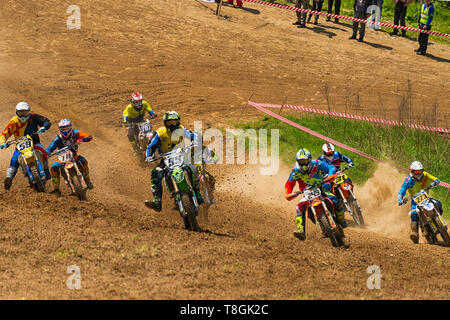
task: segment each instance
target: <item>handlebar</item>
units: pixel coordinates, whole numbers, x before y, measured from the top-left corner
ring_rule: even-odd
[[[27,136],[22,136],[24,137],[19,138],[15,140],[10,141],[6,143],[6,148],[8,148],[12,145],[15,144],[20,141],[24,139],[25,138],[27,138]],[[34,132],[36,133],[33,133],[29,135],[27,135],[31,137],[30,138],[34,136],[35,135],[41,134],[38,132]]]
[[[48,158],[52,157],[61,153],[73,147],[74,146],[79,145],[83,143],[83,141],[79,141],[81,142],[77,142],[69,146],[67,146],[63,148],[55,150],[55,151],[48,155]]]
[[[405,204],[412,199],[412,195],[411,197],[404,198],[401,203],[398,204],[401,206]],[[437,186],[437,185],[430,184],[429,186],[422,190],[424,191],[428,191],[428,190],[433,188]]]

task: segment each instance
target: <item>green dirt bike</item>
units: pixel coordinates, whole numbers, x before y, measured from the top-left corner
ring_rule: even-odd
[[[437,235],[440,234],[444,241],[446,246],[450,246],[450,237],[448,233],[448,229],[446,223],[442,217],[439,213],[434,203],[428,196],[427,191],[431,188],[431,184],[430,186],[414,195],[411,197],[405,198],[401,204],[401,205],[405,204],[410,200],[414,201],[417,205],[419,221],[420,228],[428,243],[433,244],[437,243]]]
[[[32,136],[39,133],[34,133],[34,134],[25,136],[16,140],[7,142],[6,145],[7,148],[14,144],[16,145],[17,150],[21,153],[19,157],[19,164],[21,169],[28,181],[30,185],[34,189],[39,192],[46,192],[46,178],[43,165],[44,164],[42,154],[38,151],[34,149],[34,146]]]
[[[187,157],[189,157],[192,146],[187,146],[189,147],[175,149],[156,158],[157,159],[146,160],[149,162],[153,162],[162,158],[166,167],[164,179],[166,184],[167,190],[173,190],[172,195],[182,218],[186,229],[196,231],[201,231],[197,221],[198,211],[199,211],[198,196],[194,189],[194,175],[192,171],[196,169],[188,165]]]

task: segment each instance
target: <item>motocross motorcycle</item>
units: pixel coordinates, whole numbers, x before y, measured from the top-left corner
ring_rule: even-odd
[[[79,200],[87,200],[86,192],[88,188],[82,173],[82,169],[80,163],[74,159],[74,155],[73,150],[78,147],[81,142],[68,146],[55,151],[48,157],[57,156],[61,164],[61,168],[60,172],[63,179],[65,183],[71,190],[72,194],[76,195]]]
[[[33,133],[35,134],[25,136],[16,140],[7,142],[6,145],[7,148],[15,143],[17,149],[20,153],[19,160],[19,164],[21,169],[28,181],[30,185],[34,189],[39,192],[46,192],[46,178],[43,165],[43,157],[41,152],[34,149],[34,146],[32,136],[39,133]]]
[[[322,191],[320,187],[324,182],[312,186],[308,186],[303,190],[303,199],[305,199],[307,203],[306,211],[310,220],[312,220],[314,224],[318,224],[321,229],[323,234],[330,239],[331,243],[334,247],[339,247],[341,246],[348,247],[344,239],[345,237],[343,229],[336,221],[335,209],[332,201],[327,197],[322,197]],[[298,191],[297,192],[287,196],[287,200],[292,200],[302,192]]]
[[[410,200],[414,201],[417,205],[419,221],[420,228],[428,243],[433,244],[437,243],[437,235],[440,234],[443,239],[446,246],[450,246],[450,237],[448,232],[448,228],[445,221],[439,213],[434,203],[428,196],[427,191],[432,188],[430,186],[423,190],[422,190],[411,197],[405,198],[401,204],[406,204]]]
[[[140,122],[129,122],[129,125],[132,129],[134,133],[134,140],[138,149],[138,154],[142,165],[146,164],[145,163],[145,158],[148,145],[153,138],[155,136],[156,132],[153,128],[148,118],[146,121]]]
[[[194,189],[194,178],[192,170],[187,164],[187,160],[190,154],[191,146],[183,148],[177,148],[154,159],[147,161],[152,162],[162,158],[167,170],[166,170],[164,179],[168,190],[174,190],[172,195],[174,198],[186,229],[196,231],[201,231],[197,221],[199,206],[197,198],[198,197]]]
[[[332,183],[331,191],[344,205],[344,207],[349,214],[351,215],[357,226],[364,227],[365,225],[363,216],[361,208],[353,192],[354,185],[347,181],[348,176],[343,173],[351,167],[347,167],[342,170],[337,172],[334,179]]]

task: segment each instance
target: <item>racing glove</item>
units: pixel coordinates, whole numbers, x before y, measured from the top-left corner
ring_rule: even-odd
[[[5,149],[6,148],[6,144],[4,143],[2,144],[0,144],[0,149]]]
[[[41,127],[38,131],[39,134],[43,133],[47,130],[46,129],[45,127]]]

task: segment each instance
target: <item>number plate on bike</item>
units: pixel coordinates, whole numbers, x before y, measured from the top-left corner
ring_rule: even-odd
[[[182,166],[184,162],[184,158],[182,153],[176,153],[164,159],[164,161],[165,165],[170,168],[173,168]]]
[[[311,201],[316,198],[321,196],[321,190],[319,189],[315,189],[310,191],[309,190],[304,192],[304,196],[307,201]]]
[[[150,123],[146,123],[141,125],[140,126],[140,131],[144,134],[146,134],[151,133],[152,129],[152,127]]]
[[[65,163],[71,161],[72,156],[72,152],[71,152],[67,150],[67,151],[64,152],[58,155],[58,158],[60,162]]]
[[[413,200],[418,204],[419,204],[428,199],[428,198],[427,194],[422,192],[418,195],[413,197]]]
[[[344,182],[344,175],[340,175],[336,177],[334,181],[335,184],[339,184],[343,182]]]
[[[26,140],[17,144],[17,148],[19,151],[23,151],[24,150],[32,147],[32,141],[28,139],[29,140]]]

